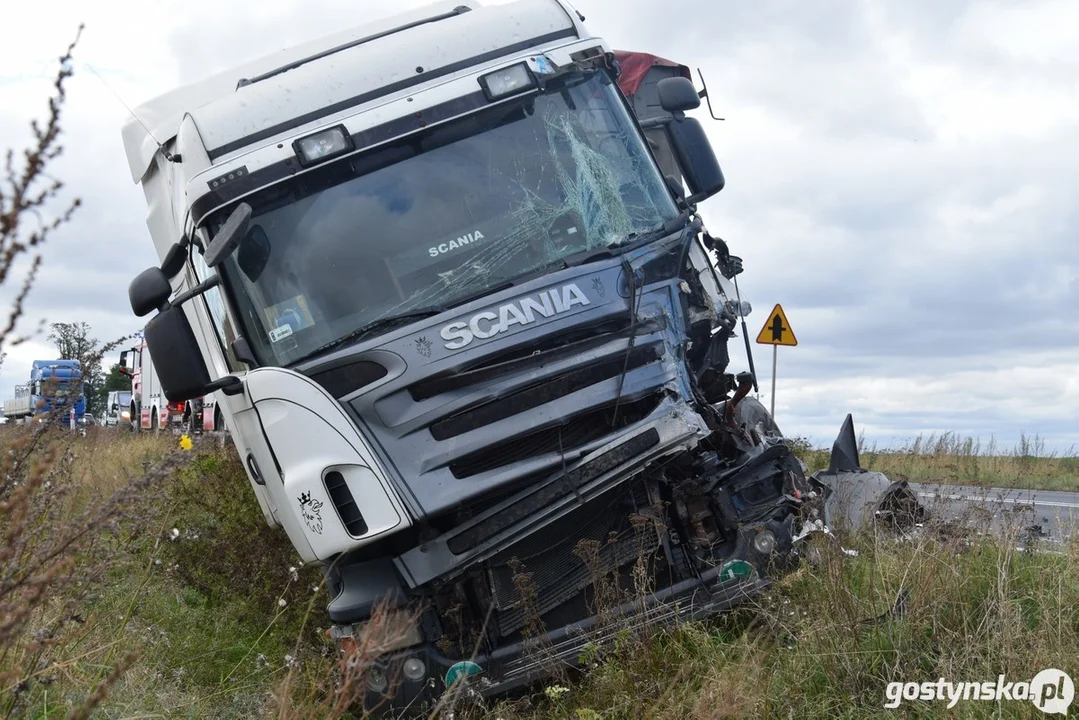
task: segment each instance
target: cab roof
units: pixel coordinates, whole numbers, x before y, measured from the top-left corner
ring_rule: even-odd
[[[121,130],[133,183],[142,180],[160,146],[174,140],[186,115],[192,115],[211,160],[353,105],[363,104],[375,96],[451,74],[487,60],[560,37],[584,37],[583,30],[559,0],[519,0],[508,4],[484,6],[475,0],[446,0],[286,48],[160,95],[138,106]]]

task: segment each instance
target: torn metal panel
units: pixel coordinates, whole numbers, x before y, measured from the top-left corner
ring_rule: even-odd
[[[892,480],[882,473],[868,471],[860,466],[852,415],[848,414],[834,443],[828,469],[812,474],[814,479],[830,488],[826,509],[829,524],[835,529],[858,530],[874,525],[908,530],[925,521],[930,514],[906,480]]]
[[[883,525],[899,529],[909,529],[928,518],[927,512],[905,480],[892,481],[884,473],[863,471],[859,472],[817,473],[813,477],[833,490],[826,506],[830,526],[836,530],[858,530],[874,525]]]

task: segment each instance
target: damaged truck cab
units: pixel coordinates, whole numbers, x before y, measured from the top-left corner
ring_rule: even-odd
[[[746,306],[726,292],[741,263],[705,229],[696,204],[722,190],[724,178],[699,121],[686,116],[702,99],[684,68],[646,55],[612,52],[561,0],[518,0],[509,4],[442,3],[290,48],[149,101],[122,131],[133,178],[145,188],[149,228],[162,265],[139,274],[129,289],[134,314],[149,316],[145,336],[167,398],[176,402],[214,392],[268,524],[281,527],[305,562],[325,565],[333,636],[345,650],[356,646],[378,605],[407,610],[415,620],[364,676],[370,703],[386,696],[389,710],[435,698],[458,677],[467,676],[483,694],[499,694],[550,671],[550,662],[574,664],[583,646],[616,627],[717,613],[761,590],[788,560],[805,522],[819,522],[822,488],[806,476],[761,405],[747,396],[753,376],[729,374],[728,343]]]

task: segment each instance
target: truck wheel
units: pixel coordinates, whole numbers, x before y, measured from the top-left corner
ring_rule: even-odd
[[[215,407],[213,425],[213,430],[216,432],[223,430],[224,428],[223,418],[220,409]]]
[[[141,431],[141,408],[134,403],[132,403],[130,407],[130,417],[129,415],[130,429],[132,432],[137,433]]]
[[[156,435],[159,434],[158,419],[158,414],[155,408],[151,408],[151,423],[150,432]]]

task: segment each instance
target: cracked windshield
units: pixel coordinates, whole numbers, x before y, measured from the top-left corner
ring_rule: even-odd
[[[545,94],[511,102],[447,126],[314,173],[253,202],[255,216],[240,250],[228,261],[227,275],[251,343],[262,364],[288,364],[332,345],[376,320],[462,302],[542,269],[569,255],[610,245],[675,217],[677,210],[639,135],[634,131],[615,88],[603,74],[580,75]]]

